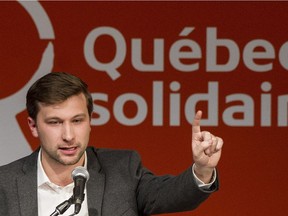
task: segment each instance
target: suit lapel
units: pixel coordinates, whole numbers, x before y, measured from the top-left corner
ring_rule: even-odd
[[[20,206],[20,211],[22,216],[31,215],[38,215],[37,198],[37,160],[38,152],[34,152],[25,162],[23,165],[23,175],[19,175],[17,179],[18,195]]]
[[[104,192],[105,182],[105,174],[101,171],[101,167],[99,161],[98,161],[96,152],[92,151],[94,150],[90,148],[87,149],[88,165],[88,171],[90,175],[90,178],[87,183],[87,193],[88,203],[89,215],[97,216],[101,216],[102,214],[102,205]]]
[[[37,203],[38,205],[37,192],[37,166],[38,150],[37,152],[32,153],[31,157],[28,157],[23,166],[23,175],[19,175],[17,179],[18,194],[20,206],[20,211],[22,216],[33,215],[38,215],[38,210]],[[87,183],[87,199],[88,203],[89,215],[98,216],[102,216],[102,204],[104,192],[105,182],[105,174],[101,172],[101,167],[96,155],[97,155],[93,148],[88,148],[87,151],[88,162],[87,166],[90,177]]]

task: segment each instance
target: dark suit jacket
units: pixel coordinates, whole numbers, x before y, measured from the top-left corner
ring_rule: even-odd
[[[218,190],[218,181],[216,181],[209,191],[205,191],[198,188],[196,184],[190,167],[184,172],[177,176],[155,176],[148,170],[142,166],[140,158],[135,151],[99,149],[88,147],[87,152],[88,161],[87,168],[90,175],[90,179],[87,183],[87,195],[89,212],[89,216],[128,216],[147,215],[168,212],[173,212],[191,210],[195,208],[203,201],[214,191]],[[35,216],[38,214],[37,203],[37,163],[38,151],[34,151],[31,155],[4,166],[0,167],[0,216]],[[49,215],[53,212],[46,212]]]

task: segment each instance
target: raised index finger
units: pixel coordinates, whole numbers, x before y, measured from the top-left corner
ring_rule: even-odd
[[[202,111],[200,110],[196,112],[192,125],[192,130],[193,134],[196,133],[197,133],[201,132],[200,123],[202,115]]]

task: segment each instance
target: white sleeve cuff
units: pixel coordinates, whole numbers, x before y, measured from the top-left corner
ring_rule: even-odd
[[[192,172],[195,178],[197,184],[199,188],[205,189],[209,189],[214,182],[216,181],[216,177],[217,175],[215,167],[213,173],[210,183],[206,184],[198,178],[194,171],[194,168],[195,164],[193,164],[192,168]]]

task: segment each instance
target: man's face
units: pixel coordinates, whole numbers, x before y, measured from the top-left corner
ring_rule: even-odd
[[[89,141],[90,132],[91,130],[90,123],[90,119],[87,108],[85,96],[82,93],[71,97],[61,103],[53,105],[48,105],[40,104],[36,122],[32,119],[28,117],[28,123],[32,132],[33,136],[37,137],[40,139],[42,151],[42,163],[47,163],[51,165],[55,164],[70,165],[76,164],[84,160],[84,153]]]

